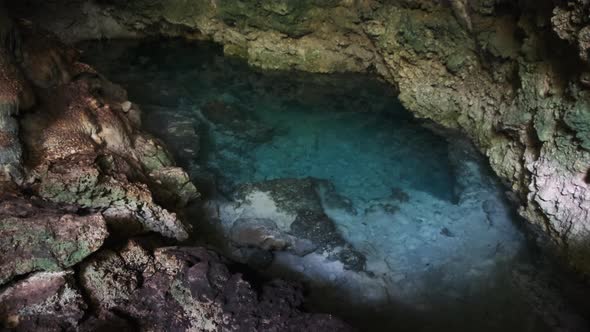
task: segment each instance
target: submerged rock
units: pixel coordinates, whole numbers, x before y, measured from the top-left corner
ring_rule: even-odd
[[[222,203],[218,208],[224,234],[239,248],[253,247],[264,250],[273,251],[287,251],[302,256],[314,252],[327,255],[330,260],[341,261],[346,268],[358,271],[363,269],[365,258],[341,237],[334,223],[324,212],[318,190],[318,181],[309,177],[304,179],[280,179],[240,185],[234,192],[234,202]],[[246,252],[237,250],[233,253],[239,256]],[[238,257],[247,261],[249,257]]]
[[[222,127],[219,129],[227,131],[241,139],[245,139],[246,141],[258,144],[266,142],[272,138],[273,134],[272,128],[268,128],[255,119],[251,112],[246,112],[233,105],[229,105],[222,101],[211,101],[204,105],[201,111],[203,115],[212,125]]]
[[[156,248],[161,241],[133,240],[122,249],[114,245],[129,236],[149,232],[177,240],[186,240],[189,228],[170,209],[180,209],[199,196],[185,171],[176,166],[163,144],[141,131],[138,106],[129,101],[125,90],[107,80],[89,66],[78,62],[78,52],[58,42],[55,37],[38,29],[29,22],[21,21],[16,28],[23,37],[18,53],[10,47],[10,54],[4,51],[6,34],[3,11],[0,15],[0,83],[5,83],[0,90],[0,169],[2,175],[0,201],[0,281],[0,321],[3,330],[71,330],[90,331],[106,329],[204,331],[234,330],[281,331],[322,330],[349,331],[348,325],[330,316],[307,314],[300,310],[303,299],[299,288],[277,280],[260,286],[260,293],[239,274],[232,272],[218,255],[203,248],[178,247]],[[34,91],[37,106],[16,118],[19,111],[33,105],[27,93]],[[23,165],[25,182],[14,178]],[[107,226],[112,235],[107,248],[100,249],[109,234]]]

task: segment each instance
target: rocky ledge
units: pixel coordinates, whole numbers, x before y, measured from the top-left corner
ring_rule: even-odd
[[[444,126],[461,130],[472,139],[488,158],[493,169],[509,186],[522,215],[534,225],[575,268],[584,273],[590,273],[590,208],[589,171],[590,165],[589,60],[588,3],[582,0],[554,1],[461,0],[441,1],[422,0],[364,1],[195,1],[174,0],[98,1],[80,0],[48,3],[39,1],[31,8],[15,5],[22,15],[31,17],[69,41],[103,38],[160,35],[213,40],[224,45],[224,53],[246,58],[251,65],[272,69],[293,69],[314,72],[370,72],[386,80],[398,91],[401,102],[419,117],[431,119]]]
[[[109,81],[89,66],[78,61],[79,52],[61,42],[53,35],[24,20],[12,20],[2,8],[0,16],[0,328],[21,331],[93,331],[109,329],[134,330],[217,331],[221,330],[256,331],[347,331],[349,327],[331,316],[305,313],[299,309],[303,300],[301,287],[281,281],[246,280],[233,264],[205,248],[168,246],[188,238],[191,230],[189,225],[181,221],[180,210],[200,195],[184,170],[176,166],[161,142],[141,131],[141,110],[128,99],[125,90]]]

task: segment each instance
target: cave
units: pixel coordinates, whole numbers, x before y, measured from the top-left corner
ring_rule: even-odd
[[[0,1],[0,324],[3,330],[100,331],[115,329],[138,331],[588,331],[590,287],[590,193],[587,168],[590,163],[590,96],[585,78],[590,71],[586,40],[589,6],[583,1],[571,0],[566,4],[467,0],[321,1],[212,0],[56,1]]]

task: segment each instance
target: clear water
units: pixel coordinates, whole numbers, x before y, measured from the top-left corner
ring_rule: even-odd
[[[145,126],[166,141],[180,163],[188,169],[211,205],[218,210],[231,205],[232,192],[241,184],[292,178],[312,178],[325,187],[320,193],[321,206],[343,238],[367,259],[362,271],[349,270],[340,263],[316,253],[300,256],[287,252],[275,252],[273,264],[262,272],[268,275],[303,280],[310,289],[310,309],[336,312],[365,331],[547,331],[559,328],[565,331],[585,330],[586,325],[559,290],[548,286],[557,282],[552,265],[541,262],[532,254],[510,206],[505,202],[502,190],[481,158],[467,142],[453,135],[440,136],[427,129],[401,106],[387,85],[360,75],[315,75],[254,70],[241,61],[223,57],[215,46],[209,44],[110,42],[86,44],[87,60],[113,80],[128,89],[131,100],[141,105]],[[204,230],[207,220],[197,226]]]

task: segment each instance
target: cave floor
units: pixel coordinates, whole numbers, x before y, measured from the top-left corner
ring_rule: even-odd
[[[282,277],[303,282],[308,288],[308,309],[338,314],[364,330],[403,331],[551,331],[557,324],[568,330],[585,330],[586,325],[554,286],[557,281],[553,265],[539,258],[499,184],[475,149],[455,133],[433,132],[404,109],[386,85],[360,75],[314,75],[298,73],[257,71],[239,60],[223,57],[214,45],[176,42],[128,42],[85,43],[86,61],[129,91],[130,99],[141,107],[144,126],[168,145],[181,166],[187,169],[203,195],[203,201],[187,213],[196,227],[193,241],[211,244],[236,261],[250,265],[263,277]]]

